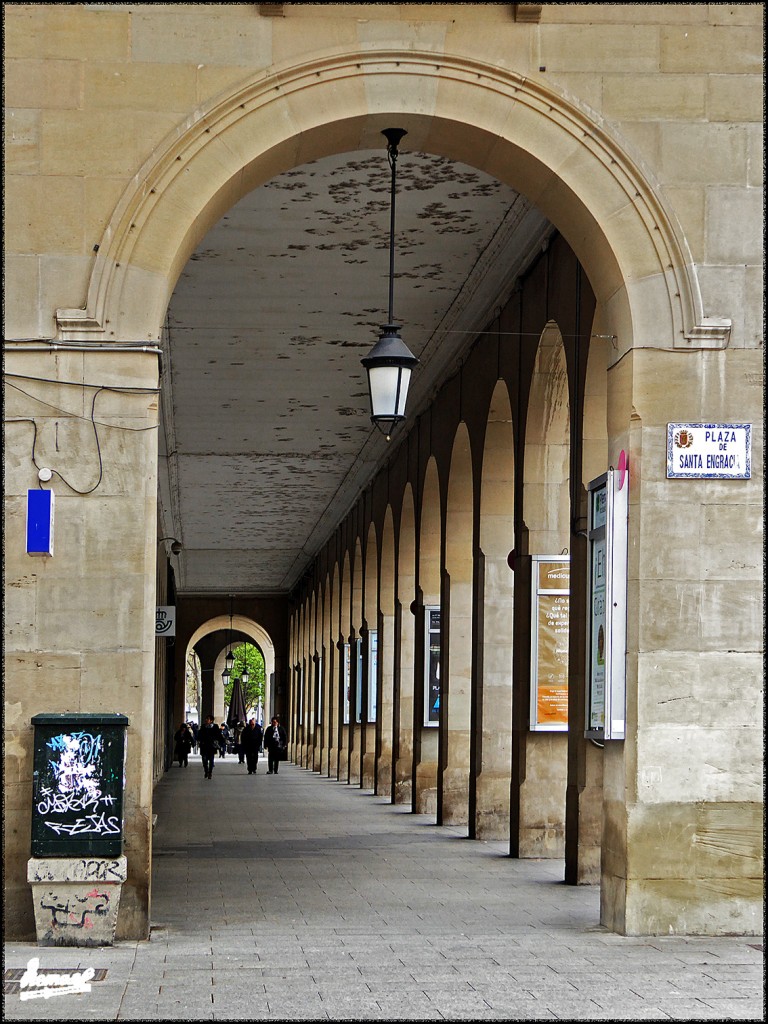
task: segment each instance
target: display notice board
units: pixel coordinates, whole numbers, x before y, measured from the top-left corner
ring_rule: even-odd
[[[362,707],[363,695],[363,642],[361,637],[357,637],[354,642],[355,656],[355,721],[361,724],[363,711]]]
[[[33,794],[31,851],[34,858],[83,855],[113,857],[123,853],[123,806],[125,782],[126,730],[129,719],[121,714],[68,714],[40,714],[33,717],[34,742]]]
[[[349,724],[350,718],[351,686],[351,647],[350,643],[343,643],[343,724]]]
[[[375,722],[377,717],[378,671],[378,637],[377,630],[370,630],[368,634],[368,677],[369,681],[368,690],[368,704],[367,717],[369,723]]]
[[[439,726],[440,716],[440,693],[441,689],[440,678],[440,606],[425,606],[425,651],[424,692],[424,726]]]
[[[532,612],[531,619],[532,633],[530,730],[535,731],[568,731],[568,670],[569,622],[570,556],[561,554],[556,556],[532,555]]]
[[[324,683],[323,674],[323,654],[319,654],[316,659],[315,672],[316,713],[316,724],[321,726],[323,711],[323,687]]]
[[[588,613],[586,738],[605,740],[625,738],[628,508],[629,475],[625,469],[611,470],[589,483],[589,518],[588,527],[589,549],[589,594]]]

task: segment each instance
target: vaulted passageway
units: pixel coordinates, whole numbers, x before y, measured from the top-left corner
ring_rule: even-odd
[[[184,713],[184,658],[191,638],[236,605],[245,636],[268,638],[275,653],[271,705],[289,721],[294,762],[352,790],[372,784],[378,797],[479,837],[506,833],[513,857],[546,853],[573,884],[601,878],[603,922],[619,931],[756,928],[760,903],[760,703],[759,473],[720,483],[665,477],[664,443],[674,422],[759,420],[759,246],[751,234],[760,195],[755,115],[757,8],[743,5],[596,5],[410,5],[409,20],[381,4],[370,21],[348,5],[143,5],[106,11],[99,5],[8,5],[15,98],[13,151],[10,302],[7,348],[12,446],[7,478],[10,621],[7,711],[9,918],[29,932],[33,912],[24,868],[32,781],[31,714],[119,706],[130,720],[125,777],[125,880],[118,934],[146,937],[151,903],[152,784],[164,768],[170,725]],[[602,681],[586,660],[587,631],[600,632],[589,599],[588,482],[617,465],[628,468],[625,733],[606,751],[584,736],[587,685]],[[390,445],[369,424],[361,360],[384,316],[388,174],[381,132],[395,124],[408,131],[400,163],[396,310],[419,363],[406,422]],[[571,587],[566,645],[540,643],[535,566],[542,557],[568,559]],[[24,551],[24,509],[32,488],[59,496],[57,555]],[[33,66],[30,47],[71,56],[72,90],[51,94],[49,57]],[[177,608],[176,643],[152,633],[156,606]],[[702,54],[726,52],[730,69],[714,76]],[[727,125],[721,88],[744,104]],[[106,137],[130,124],[131,146],[105,145]],[[722,834],[746,836],[745,849],[721,845]],[[215,35],[218,64],[202,54]],[[723,159],[725,132],[738,159]]]

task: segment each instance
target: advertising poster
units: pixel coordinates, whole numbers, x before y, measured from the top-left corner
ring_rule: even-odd
[[[343,649],[344,654],[343,665],[343,724],[349,724],[350,718],[351,677],[351,651],[349,643],[345,643]]]
[[[570,564],[567,556],[533,556],[535,591],[533,595],[531,685],[531,730],[536,731],[566,731],[568,724],[568,657]]]
[[[316,668],[316,692],[317,696],[316,703],[316,721],[318,726],[322,723],[323,705],[323,656],[319,655],[317,659]]]
[[[425,672],[425,687],[424,724],[428,726],[438,726],[440,717],[440,607],[426,606],[425,611],[425,655],[426,659]]]
[[[624,739],[626,727],[626,643],[627,597],[628,509],[629,476],[626,455],[621,452],[618,469],[611,469],[588,485],[590,496],[588,533],[589,541],[589,563],[587,675],[586,737],[596,740]]]
[[[377,630],[371,630],[368,635],[369,651],[369,660],[368,711],[368,722],[375,722],[377,715]]]
[[[591,595],[590,664],[591,695],[589,721],[589,728],[595,730],[603,730],[605,721],[605,643],[606,575],[605,571],[606,559],[606,545],[605,538],[593,542],[591,571],[592,587]]]
[[[355,719],[357,723],[361,723],[362,719],[362,693],[363,671],[363,654],[362,639],[358,637],[355,641],[355,692],[356,696],[355,711]]]

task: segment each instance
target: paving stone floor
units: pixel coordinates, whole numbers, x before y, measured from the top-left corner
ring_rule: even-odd
[[[4,994],[4,1020],[52,1020],[508,1020],[764,1020],[762,937],[621,937],[599,927],[599,888],[565,886],[560,862],[509,859],[506,843],[469,841],[463,829],[435,826],[431,820],[366,792],[286,764],[277,776],[267,776],[264,761],[253,777],[232,756],[217,761],[212,780],[204,780],[199,758],[191,757],[188,769],[173,767],[157,785],[151,940],[92,949],[42,948],[32,943],[5,943],[5,974],[39,956],[41,970],[107,969],[105,979],[93,982],[89,993],[22,1000],[17,991]]]

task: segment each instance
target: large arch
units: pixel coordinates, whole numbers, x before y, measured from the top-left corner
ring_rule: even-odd
[[[264,657],[266,682],[264,700],[264,710],[272,707],[275,696],[272,692],[272,684],[275,677],[275,646],[269,633],[257,622],[241,614],[214,616],[199,626],[192,634],[188,642],[184,657],[185,665],[188,654],[200,640],[212,633],[222,630],[229,630],[245,634],[259,647]],[[214,679],[220,678],[220,672],[214,668]]]
[[[662,202],[662,190],[644,173],[603,121],[541,82],[475,59],[408,50],[376,50],[319,56],[300,64],[277,65],[191,114],[147,160],[117,204],[96,252],[85,308],[57,309],[58,336],[63,339],[159,340],[167,305],[180,272],[200,239],[237,200],[278,173],[323,156],[378,144],[382,122],[391,116],[406,119],[412,147],[472,164],[525,194],[558,228],[580,258],[617,341],[617,359],[631,347],[695,347],[698,339],[723,329],[704,319],[696,271],[680,226]]]

